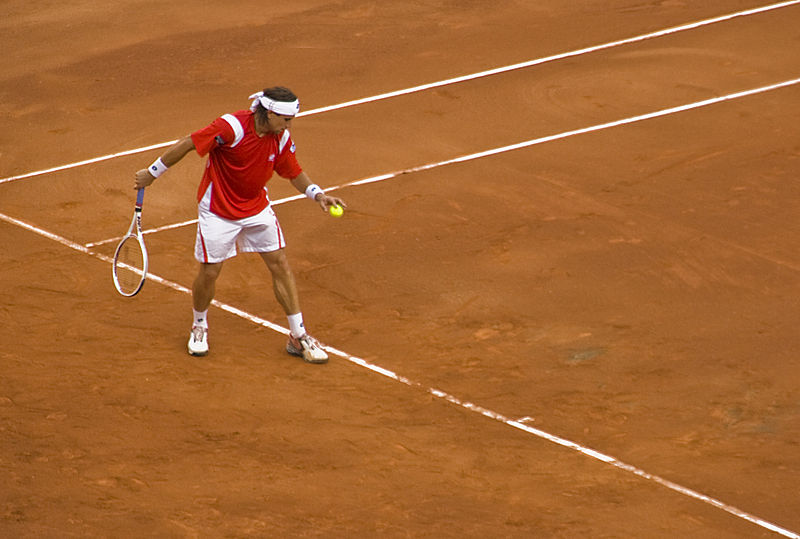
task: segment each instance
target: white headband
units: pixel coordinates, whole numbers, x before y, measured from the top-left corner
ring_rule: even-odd
[[[264,95],[263,91],[249,96],[253,101],[250,107],[250,110],[255,111],[259,103],[266,109],[275,113],[286,116],[296,116],[300,111],[299,100],[295,100],[290,102],[274,100]]]

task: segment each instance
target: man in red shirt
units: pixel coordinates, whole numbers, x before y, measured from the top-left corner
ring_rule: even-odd
[[[303,172],[295,157],[295,147],[288,129],[299,110],[299,101],[293,92],[283,87],[272,87],[253,95],[250,109],[223,115],[207,126],[180,139],[149,167],[136,172],[135,185],[137,189],[149,186],[159,176],[194,149],[200,156],[209,155],[198,191],[198,221],[195,256],[200,264],[192,289],[194,320],[188,344],[189,355],[202,356],[208,354],[208,330],[207,311],[214,296],[215,285],[224,261],[236,255],[238,250],[259,253],[272,275],[274,294],[288,317],[290,333],[286,351],[312,363],[324,363],[329,359],[318,341],[305,331],[295,281],[284,251],[285,241],[278,221],[270,205],[266,185],[274,172],[290,180],[296,189],[318,204],[324,212],[334,205],[346,206],[342,200],[328,195]]]

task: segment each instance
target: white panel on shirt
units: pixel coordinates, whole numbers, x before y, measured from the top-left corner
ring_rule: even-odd
[[[289,130],[285,129],[283,132],[281,139],[279,143],[279,149],[278,153],[281,154],[286,144],[289,140],[290,136]]]
[[[235,147],[241,141],[244,136],[244,131],[243,127],[239,121],[236,117],[230,114],[225,114],[220,117],[224,120],[230,125],[234,132],[235,138],[229,147]]]

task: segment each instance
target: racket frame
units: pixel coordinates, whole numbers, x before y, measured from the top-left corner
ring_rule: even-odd
[[[139,188],[137,195],[137,199],[132,219],[128,230],[117,246],[113,259],[112,270],[113,280],[115,287],[120,294],[127,297],[135,296],[142,288],[146,279],[148,268],[148,254],[143,237],[141,223],[141,217],[144,192],[144,188]],[[119,255],[125,242],[135,240],[138,242],[143,256],[143,267],[141,273],[141,277],[138,285],[132,292],[125,292],[120,285],[117,273],[117,266],[124,263],[119,262]],[[140,268],[131,268],[138,272]]]

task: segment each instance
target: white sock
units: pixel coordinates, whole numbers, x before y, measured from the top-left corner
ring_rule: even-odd
[[[303,321],[302,313],[298,313],[287,316],[291,333],[294,337],[298,338],[303,336],[306,332]]]
[[[208,325],[207,316],[208,310],[202,311],[197,311],[193,309],[194,321],[192,326],[199,326],[208,329]]]

